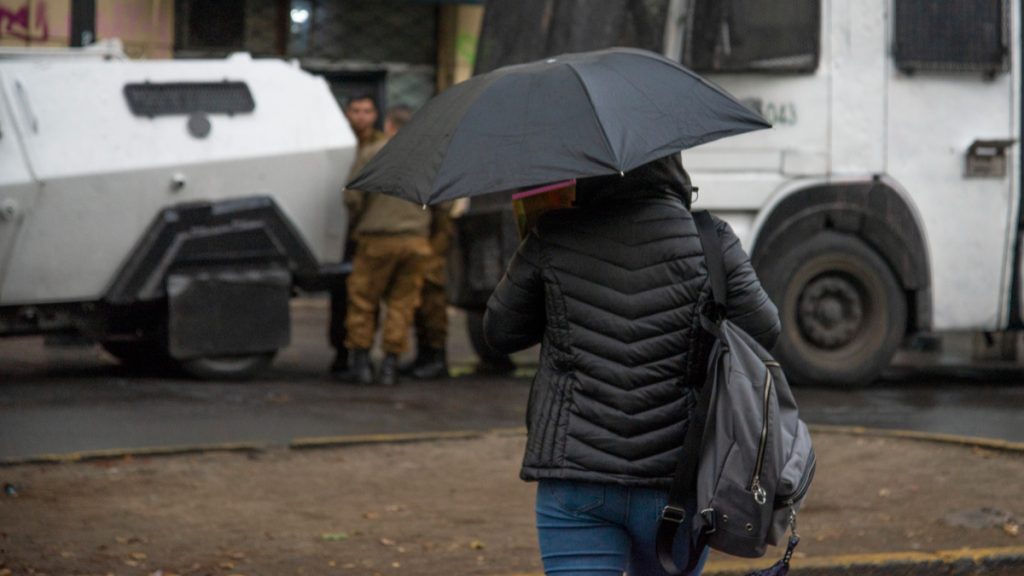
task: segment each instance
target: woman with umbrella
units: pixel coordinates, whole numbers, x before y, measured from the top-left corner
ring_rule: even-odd
[[[690,188],[677,153],[619,175],[578,179],[576,208],[547,214],[522,244],[488,303],[484,333],[495,350],[508,353],[542,342],[541,356],[528,407],[528,439],[521,477],[539,481],[536,508],[542,558],[547,573],[629,575],[663,574],[654,551],[657,519],[665,505],[686,429],[687,415],[703,377],[705,352],[697,322],[697,308],[709,293],[698,231],[690,214]],[[725,223],[717,221],[728,278],[730,317],[768,348],[780,333],[777,311],[764,292],[737,238]],[[685,566],[687,558],[676,558],[677,565]]]
[[[618,49],[553,58],[532,64],[504,68],[454,87],[428,104],[351,185],[402,195],[424,204],[463,196],[577,178],[576,207],[545,214],[521,245],[488,304],[484,333],[495,351],[510,353],[541,342],[540,365],[532,386],[527,411],[528,439],[520,477],[538,483],[536,510],[541,553],[548,574],[633,575],[664,574],[655,555],[655,533],[681,449],[707,350],[697,323],[698,308],[710,293],[698,232],[689,210],[692,189],[677,152],[703,142],[768,126],[762,119],[714,86],[675,63],[649,52]],[[724,222],[717,221],[727,273],[729,317],[770,349],[779,333],[778,313],[763,290],[736,236]]]

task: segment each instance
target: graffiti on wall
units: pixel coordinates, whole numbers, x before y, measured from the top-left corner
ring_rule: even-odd
[[[45,1],[30,3],[29,0],[25,0],[21,6],[13,9],[0,5],[0,38],[8,37],[26,41],[42,42],[49,39],[49,31]],[[34,4],[35,10],[34,18],[31,18],[32,4]]]

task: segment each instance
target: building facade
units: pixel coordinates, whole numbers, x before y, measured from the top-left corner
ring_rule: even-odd
[[[129,58],[217,58],[236,52],[250,52],[253,56],[295,59],[306,69],[326,77],[340,103],[355,93],[373,93],[382,109],[399,104],[419,108],[431,95],[471,75],[483,11],[482,0],[467,0],[463,3],[431,0],[0,0],[0,46],[29,47],[85,46],[99,40],[120,39]]]

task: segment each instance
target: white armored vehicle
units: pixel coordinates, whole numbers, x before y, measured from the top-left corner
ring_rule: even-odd
[[[242,53],[223,60],[129,61],[112,48],[0,55],[0,336],[77,331],[96,340],[126,363],[169,360],[199,377],[244,378],[266,365],[289,340],[289,299],[297,289],[316,290],[343,279],[340,262],[345,223],[340,191],[355,154],[356,141],[325,81],[281,60],[254,60]]]

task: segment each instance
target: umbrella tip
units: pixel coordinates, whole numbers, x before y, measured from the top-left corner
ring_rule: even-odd
[[[624,177],[624,171],[619,171],[620,177]]]
[[[427,210],[428,207],[426,203],[422,204],[422,210]]]

